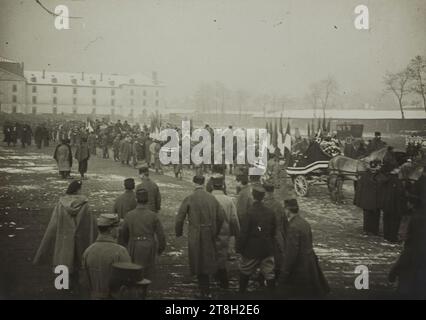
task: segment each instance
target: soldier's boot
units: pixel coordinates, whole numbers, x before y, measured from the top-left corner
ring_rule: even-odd
[[[240,272],[239,279],[239,291],[242,295],[243,294],[247,292],[247,288],[249,283],[249,276],[245,275],[241,273]]]
[[[272,293],[275,291],[275,286],[276,282],[275,279],[271,279],[273,280],[266,280],[266,285],[269,292]]]
[[[220,287],[223,289],[228,289],[229,287],[229,283],[228,274],[226,269],[219,269],[216,275],[216,278],[219,283]]]

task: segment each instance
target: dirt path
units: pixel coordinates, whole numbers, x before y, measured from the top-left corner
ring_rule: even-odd
[[[6,298],[50,299],[73,298],[68,293],[58,292],[53,286],[55,275],[49,267],[34,267],[31,262],[58,198],[64,191],[69,181],[59,180],[55,164],[52,158],[53,148],[37,150],[33,147],[25,149],[0,147],[0,244],[2,249],[0,255],[0,270],[4,280]],[[303,214],[312,225],[315,247],[325,274],[332,288],[331,298],[383,298],[390,297],[394,289],[387,281],[387,274],[392,262],[396,259],[401,249],[399,245],[389,244],[379,237],[366,237],[362,235],[362,212],[351,204],[351,189],[349,185],[346,189],[347,204],[339,206],[330,203],[325,187],[319,186],[306,198],[298,199]],[[196,285],[193,278],[188,273],[186,236],[176,240],[174,233],[174,216],[181,201],[192,189],[190,172],[185,172],[183,180],[176,180],[169,169],[164,176],[152,174],[153,179],[158,183],[162,193],[163,205],[160,215],[166,231],[168,243],[166,251],[158,260],[157,273],[150,291],[150,298],[173,298],[190,299],[194,297]],[[138,181],[136,170],[110,160],[93,157],[89,163],[88,180],[84,181],[83,192],[89,196],[90,210],[99,213],[109,212],[115,197],[121,193],[124,178],[133,177]],[[355,267],[361,264],[366,265],[369,269],[370,290],[356,290],[354,286],[355,274]],[[230,266],[231,288],[228,292],[216,290],[218,298],[239,298],[235,293],[237,286],[237,262],[233,261]],[[232,193],[235,189],[233,177],[227,177],[228,190]]]

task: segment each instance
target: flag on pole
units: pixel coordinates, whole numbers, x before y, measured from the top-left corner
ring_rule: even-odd
[[[289,154],[291,151],[291,143],[292,145],[291,136],[290,128],[290,124],[288,121],[284,139],[284,148],[288,150],[287,151]]]
[[[328,133],[332,132],[331,131],[331,119],[330,117],[327,124],[327,128],[326,128]]]
[[[326,119],[324,116],[322,123],[322,129],[323,131],[327,131],[327,128]]]
[[[275,118],[274,129],[272,136],[272,143],[275,148],[277,147],[278,139],[278,132],[277,125],[277,121]]]
[[[91,124],[91,122],[89,118],[87,118],[86,123],[86,130],[90,131],[88,132],[90,133],[94,132],[94,130]]]
[[[311,135],[310,124],[308,121],[307,128],[307,135],[309,139]]]

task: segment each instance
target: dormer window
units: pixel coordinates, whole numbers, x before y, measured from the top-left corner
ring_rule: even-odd
[[[135,80],[134,79],[130,79],[129,82],[130,84],[134,84],[135,82]]]
[[[111,80],[110,82],[109,80],[109,85],[114,86],[115,85],[115,81]]]
[[[96,85],[96,80],[92,80],[90,81],[91,85]]]
[[[75,85],[76,83],[77,85],[77,79],[71,79],[71,83]]]
[[[53,83],[57,83],[57,78],[52,78],[51,81]]]
[[[36,82],[37,80],[35,76],[34,76],[33,77],[32,76],[30,80],[32,81],[30,82]]]

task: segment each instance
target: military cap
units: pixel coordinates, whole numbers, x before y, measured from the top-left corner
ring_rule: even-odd
[[[273,179],[268,179],[263,182],[263,186],[266,191],[269,192],[273,191],[275,186],[272,180]]]
[[[298,204],[297,199],[293,199],[295,198],[291,199],[288,199],[284,200],[284,204],[285,208],[298,208]]]
[[[131,285],[135,284],[143,279],[143,269],[140,265],[128,262],[117,262],[112,264],[112,268],[111,281],[110,285],[112,290],[119,288],[122,285]]]
[[[101,214],[97,220],[97,225],[102,227],[106,227],[115,226],[119,224],[120,220],[117,214]]]
[[[211,179],[213,186],[222,186],[224,183],[224,176],[220,175],[221,176],[212,176]]]
[[[257,184],[252,187],[252,191],[255,192],[263,194],[266,192],[265,188],[261,185],[259,184]]]
[[[199,184],[200,185],[204,184],[205,180],[205,177],[201,175],[197,175],[193,177],[193,183]]]
[[[132,178],[128,178],[124,180],[124,185],[125,189],[132,190],[135,188],[135,180]]]
[[[66,192],[68,194],[72,194],[76,193],[80,188],[81,190],[82,182],[81,180],[73,180],[69,185]]]
[[[149,172],[149,168],[148,166],[144,164],[144,166],[143,164],[140,168],[139,166],[139,174],[147,173]]]

